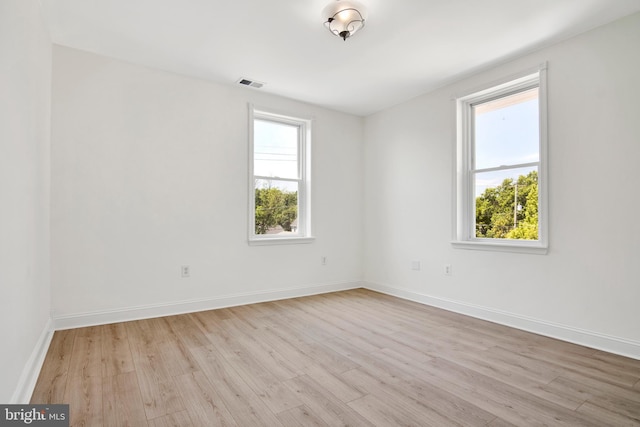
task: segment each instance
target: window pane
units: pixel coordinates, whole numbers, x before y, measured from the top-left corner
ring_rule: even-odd
[[[508,96],[479,104],[473,105],[474,129],[475,169],[481,169],[509,165],[514,165],[539,161],[539,126],[538,87]]]
[[[259,120],[254,120],[254,174],[260,176],[287,178],[299,179],[298,152],[298,127],[291,125],[270,121]]]
[[[255,234],[286,235],[297,235],[298,231],[298,183],[296,182],[273,180],[255,179]]]
[[[538,172],[537,167],[533,167],[478,173],[474,174],[475,197],[475,238],[483,238],[516,239],[538,240]]]

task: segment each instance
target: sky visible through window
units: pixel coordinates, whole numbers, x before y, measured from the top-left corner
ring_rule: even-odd
[[[297,126],[257,119],[254,123],[254,176],[274,177],[270,184],[284,190],[297,191],[297,183],[285,181],[277,181],[277,178],[299,179],[298,152],[298,133],[299,129]],[[261,185],[267,185],[266,181]]]
[[[534,88],[511,96],[480,104],[474,107],[474,118],[475,170],[511,165],[518,165],[539,161],[539,130],[538,89]],[[475,177],[475,196],[480,196],[486,189],[500,185],[504,179],[511,178],[515,180],[521,175],[525,175],[538,168],[535,166],[522,168],[477,173]]]

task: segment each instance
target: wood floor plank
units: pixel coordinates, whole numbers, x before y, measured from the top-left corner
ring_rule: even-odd
[[[284,326],[296,329],[300,339],[319,341],[330,339],[343,334],[343,330],[329,322],[318,323],[317,318],[313,316],[303,309],[303,306],[299,301],[289,300],[275,302],[274,305],[280,309],[280,315],[266,320],[273,330],[277,330]]]
[[[169,341],[175,341],[174,334],[165,322],[160,319],[154,318],[123,323],[127,332],[131,352],[135,363],[136,357],[141,357],[147,347],[150,347],[160,342]]]
[[[491,427],[514,427],[517,425],[508,422],[500,418],[496,418],[486,426]]]
[[[294,348],[298,349],[308,357],[324,367],[330,371],[338,374],[357,367],[357,365],[333,350],[321,344],[314,342],[310,343],[296,335],[291,328],[283,326],[274,331],[280,338]]]
[[[516,425],[589,426],[640,425],[640,360],[630,359],[362,289],[336,293],[64,331],[55,332],[32,397],[32,403],[70,403],[71,425],[177,427],[220,425],[257,426],[325,426],[450,425],[502,427]]]
[[[391,402],[382,400],[373,395],[367,395],[359,399],[353,401],[347,404],[363,417],[367,419],[373,424],[377,426],[405,426],[409,427],[446,426],[446,424],[439,424],[431,423],[426,420],[418,421],[416,416],[413,416],[407,413],[406,409],[395,402]]]
[[[208,310],[186,314],[196,326],[206,335],[210,333],[214,333],[219,327],[219,316],[215,315],[218,310]]]
[[[377,354],[371,354],[369,360],[364,360],[360,368],[343,374],[343,378],[349,383],[374,394],[377,389],[382,391],[376,395],[380,398],[390,395],[399,397],[404,397],[408,400],[412,399],[420,405],[424,402],[428,402],[428,406],[448,422],[458,422],[464,425],[476,425],[483,424],[495,418],[493,414],[476,406],[461,398],[440,388],[437,384],[424,380],[419,373],[420,366],[407,366],[400,359],[400,355],[396,352],[385,353],[381,352]],[[381,354],[390,355],[390,357],[380,358]],[[434,414],[431,419],[438,419]]]
[[[135,372],[132,371],[121,374],[103,377],[102,382],[102,395],[104,427],[138,427],[147,426],[147,421],[143,402],[140,394],[140,390]]]
[[[295,392],[299,399],[326,423],[332,426],[374,426],[367,419],[355,411],[345,403],[339,400],[331,391],[326,389],[307,376],[303,375],[284,382],[285,385]]]
[[[236,351],[236,355],[244,353],[249,357],[259,361],[260,365],[272,375],[280,380],[284,380],[292,378],[298,375],[296,369],[284,358],[279,353],[271,343],[263,337],[262,333],[263,327],[256,329],[246,323],[237,321],[240,320],[232,318],[225,321],[221,322],[221,328],[225,328],[226,332],[234,337],[233,341],[237,343]]]
[[[156,348],[169,375],[176,376],[186,374],[200,370],[199,366],[192,356],[184,342],[180,340],[167,340],[156,343]]]
[[[148,427],[193,427],[193,423],[192,423],[187,411],[178,412],[153,419],[148,421]]]
[[[552,356],[543,348],[538,347],[528,352],[535,358],[542,360],[550,360],[550,362],[562,367],[563,369],[606,382],[620,385],[626,387],[632,387],[638,379],[633,374],[619,369],[607,369],[603,364],[589,356],[569,354],[553,354]]]
[[[348,340],[361,348],[371,351],[382,348],[387,343],[382,339],[377,339],[381,336],[374,332],[368,331],[358,335],[338,327],[330,323],[326,323],[313,316],[309,316],[307,312],[295,311],[284,314],[279,318],[269,319],[271,330],[293,329],[299,338],[310,344],[327,341],[339,337],[348,337]]]
[[[640,381],[640,366],[638,366],[637,360],[631,358],[613,354],[598,350],[591,355],[592,360],[601,362],[605,370],[614,369],[619,370],[634,376]]]
[[[277,414],[278,418],[284,427],[328,427],[329,425],[325,422],[306,406],[302,405]]]
[[[249,306],[239,306],[231,307],[228,309],[231,315],[228,320],[233,321],[237,324],[239,328],[251,331],[255,331],[265,326],[265,317],[262,313],[261,309],[256,304]]]
[[[308,367],[314,365],[314,360],[308,356],[302,351],[281,338],[271,327],[260,330],[261,339],[269,342],[272,347],[277,348],[277,352],[285,358],[290,369],[298,375],[303,374]]]
[[[559,426],[563,425],[574,426],[598,426],[587,417],[558,405],[554,402],[543,399],[469,369],[461,367],[438,357],[426,365],[431,367],[420,372],[424,375],[432,376],[431,381],[455,395],[469,402],[510,422],[527,425],[543,424]]]
[[[102,361],[102,376],[107,377],[134,371],[133,361],[130,348],[125,325],[122,323],[105,325],[101,330],[101,347]]]
[[[178,393],[173,378],[165,373],[156,365],[144,361],[136,362],[136,372],[145,409],[148,419],[150,419],[185,410],[185,407],[181,397]]]
[[[31,404],[60,404],[64,403],[64,397],[68,376],[69,366],[73,348],[76,330],[63,330],[55,332],[45,358],[46,363],[44,363],[35,387],[31,400]]]
[[[222,399],[204,374],[200,370],[174,378],[177,388],[185,403],[190,420],[191,425],[195,427],[224,426],[233,426],[237,425],[232,415],[224,404]]]
[[[327,295],[320,295],[315,302],[305,304],[306,310],[315,317],[332,323],[344,331],[349,331],[357,335],[364,330],[374,330],[381,335],[388,335],[402,329],[398,326],[390,322],[384,322],[380,317],[369,314],[364,314],[357,310],[353,310],[353,307],[348,308],[343,305],[340,300],[329,303]],[[343,312],[348,309],[350,314],[348,319],[343,318]]]
[[[235,370],[246,383],[263,401],[272,411],[276,413],[301,405],[292,393],[281,384],[281,380],[290,378],[297,375],[293,370],[287,371],[275,360],[270,356],[276,356],[274,351],[268,352],[261,349],[251,337],[251,332],[256,332],[251,326],[238,324],[232,317],[220,322],[220,329],[216,333],[208,334],[209,338],[214,344],[220,340],[227,345],[217,347],[224,349],[221,353],[234,366]],[[271,357],[265,357],[266,353]]]
[[[101,335],[100,329],[94,328],[84,328],[84,330],[78,330],[76,334],[69,364],[69,377],[82,377],[87,376],[102,377],[102,358]]]
[[[63,402],[69,405],[69,412],[70,426],[95,427],[99,427],[103,426],[103,411],[102,376],[81,376],[69,377],[65,393]]]
[[[530,408],[536,405],[529,400],[534,399],[548,413],[558,413],[558,419],[550,423],[559,425],[572,415],[573,411],[567,411],[553,403],[544,400],[501,383],[474,371],[436,358],[417,367],[411,374],[431,385],[454,396],[458,399],[492,414],[500,416],[517,424],[526,425],[548,422],[554,417],[542,416]],[[388,383],[396,382],[402,375],[396,368],[402,365],[391,364],[389,360],[385,362],[376,361],[370,355],[361,353],[345,344],[341,347],[333,347],[339,351],[343,351],[345,355],[349,354],[353,361],[357,361],[361,366]],[[404,387],[404,393],[409,396],[425,388],[419,384],[413,387]],[[584,418],[585,425],[592,425],[583,417],[577,416],[578,419]],[[332,345],[340,344],[337,339]],[[419,393],[415,399],[421,399]],[[493,384],[501,384],[493,388]],[[539,416],[545,419],[540,421]]]
[[[529,373],[532,367],[529,359],[519,360],[506,360],[502,357],[492,357],[491,349],[485,352],[467,354],[464,358],[459,357],[454,359],[450,358],[460,365],[491,377],[511,386],[516,387],[526,392],[551,401],[564,407],[573,410],[577,409],[586,399],[573,393],[564,393],[557,389],[550,388],[548,384],[550,378],[554,378],[554,375],[559,375],[549,366],[549,373],[542,370],[539,376]],[[411,360],[406,358],[404,352],[398,352],[394,350],[386,349],[372,354],[387,364],[398,366],[398,362],[403,362],[402,368],[412,370],[427,362],[424,358]]]
[[[134,364],[147,418],[151,419],[185,410],[184,403],[176,391],[176,387],[173,379],[154,340],[155,332],[147,327],[153,324],[152,322],[128,322],[126,325]]]
[[[236,421],[241,426],[279,426],[280,422],[260,398],[244,381],[229,362],[211,346],[191,349],[191,351],[205,374]]]
[[[386,334],[396,332],[412,325],[418,327],[433,326],[437,324],[442,327],[442,323],[433,316],[424,316],[419,311],[416,317],[416,312],[412,313],[400,308],[398,305],[386,305],[382,303],[366,294],[358,296],[357,292],[352,291],[348,291],[337,295],[328,294],[320,296],[326,307],[334,307],[340,311],[346,310],[350,313],[355,313],[360,325],[366,327],[369,325],[381,326],[383,329],[371,328],[378,332]],[[386,314],[382,317],[380,313]]]
[[[233,364],[235,370],[244,381],[274,414],[299,406],[302,404],[291,391],[284,386],[281,381],[274,376],[253,358],[249,357],[245,354],[227,360]]]
[[[130,329],[130,333],[135,334],[135,337],[130,344],[130,348],[134,357],[139,360],[154,355],[160,358],[156,363],[161,364],[168,374],[173,376],[184,374],[198,370],[199,368],[192,358],[184,341],[180,338],[181,334],[179,329],[171,327],[171,323],[161,318],[125,323],[126,327]],[[190,328],[195,329],[192,323]]]
[[[568,355],[589,357],[596,352],[596,350],[571,343],[531,333],[506,326],[478,319],[461,316],[455,324],[461,327],[469,330],[476,334],[489,337],[495,341],[495,345],[500,345],[506,348],[512,349],[520,353],[525,353],[536,350],[543,351],[550,355]]]
[[[583,412],[586,405],[592,405],[623,416],[633,420],[640,425],[640,404],[634,401],[616,397],[599,395],[599,396],[591,398],[577,410]]]
[[[578,410],[582,414],[587,416],[596,422],[603,426],[612,426],[621,427],[625,426],[634,427],[640,426],[640,419],[636,417],[629,417],[599,405],[595,405],[588,401],[583,404]]]
[[[260,358],[261,364],[273,375],[277,378],[282,381],[293,378],[298,375],[298,372],[291,362],[281,354],[275,346],[263,337],[261,333],[257,333],[257,337],[254,339],[250,338],[242,340],[242,344],[253,357]]]
[[[575,396],[575,398],[585,401],[595,398],[606,398],[616,400],[623,402],[631,401],[640,408],[640,393],[634,389],[630,389],[616,385],[602,382],[588,377],[577,375],[567,372],[547,385],[547,389],[549,389],[553,396]]]
[[[479,359],[488,361],[489,364],[499,367],[503,367],[505,372],[517,374],[523,378],[527,378],[538,383],[547,383],[553,380],[562,374],[563,370],[557,365],[541,362],[525,355],[518,354],[498,346],[494,346],[477,354]]]
[[[363,396],[363,393],[351,384],[343,380],[342,375],[338,376],[316,365],[312,365],[305,370],[305,374],[315,381],[319,385],[324,388],[331,391],[334,396],[343,402],[347,403]]]
[[[160,320],[164,321],[175,334],[188,348],[205,346],[210,344],[210,343],[204,334],[196,326],[188,315],[177,315],[163,318]]]
[[[449,357],[459,357],[465,360],[469,354],[473,354],[479,350],[475,347],[464,342],[454,342],[456,341],[443,342],[435,336],[429,334],[425,334],[414,330],[406,330],[392,334],[393,338],[402,342],[411,343],[411,346],[433,357],[440,357],[445,354]]]
[[[399,379],[392,384],[376,378],[374,374],[369,373],[364,368],[358,368],[343,374],[344,378],[354,385],[374,396],[381,401],[391,403],[405,413],[411,423],[437,426],[452,425],[483,425],[495,418],[493,414],[479,409],[452,395],[446,394],[429,384],[421,384],[409,378]],[[412,382],[409,386],[413,389],[411,393],[406,392],[408,384],[402,384],[406,382]]]

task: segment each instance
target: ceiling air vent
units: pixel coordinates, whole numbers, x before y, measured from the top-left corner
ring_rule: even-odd
[[[238,84],[255,88],[261,88],[264,84],[264,83],[253,80],[242,78],[237,81]]]

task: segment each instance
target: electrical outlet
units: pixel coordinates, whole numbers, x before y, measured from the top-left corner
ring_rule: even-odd
[[[189,278],[190,276],[190,266],[186,265],[182,265],[184,266],[181,266],[181,277],[184,278]]]
[[[412,270],[418,271],[421,270],[421,265],[420,261],[412,261],[411,266]]]
[[[327,258],[326,256],[322,256],[321,259],[321,265],[325,266],[326,264],[327,266]]]
[[[451,264],[445,264],[444,267],[444,274],[448,276],[451,276],[452,274],[452,268]]]

